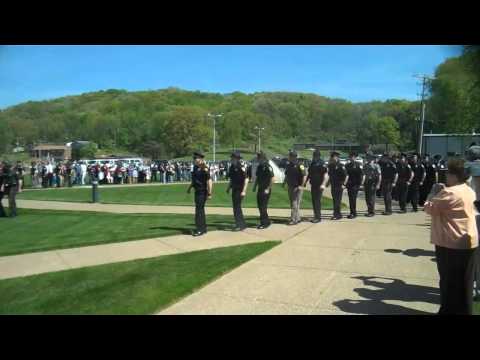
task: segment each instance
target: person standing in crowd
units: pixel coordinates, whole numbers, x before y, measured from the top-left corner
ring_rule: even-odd
[[[3,185],[5,180],[4,179],[4,165],[1,161],[0,164],[0,218],[5,217],[7,216],[2,203],[2,200],[5,194],[5,190]]]
[[[158,164],[155,162],[154,161],[151,165],[151,183],[156,182],[158,181],[157,177],[158,171]]]
[[[418,212],[419,198],[419,191],[424,182],[426,175],[425,168],[418,160],[419,155],[416,152],[412,157],[411,163],[411,167],[414,174],[414,178],[412,180],[410,187],[410,198],[412,207],[414,212]]]
[[[207,229],[205,211],[205,204],[207,199],[211,199],[212,193],[212,181],[210,175],[210,170],[204,160],[204,155],[200,152],[194,152],[193,158],[195,163],[192,174],[192,181],[187,190],[188,195],[193,187],[195,190],[195,220],[196,228],[192,234],[194,236],[200,236],[207,233]]]
[[[387,153],[384,153],[380,165],[382,173],[382,180],[381,187],[385,205],[385,211],[381,214],[386,215],[392,215],[392,190],[396,185],[398,178],[398,174],[396,166]]]
[[[18,193],[20,193],[23,191],[24,177],[24,172],[25,170],[21,161],[17,161],[17,166],[16,164],[15,170],[17,174],[18,178]]]
[[[331,193],[333,201],[334,209],[334,213],[330,220],[338,220],[342,219],[341,207],[341,203],[344,189],[345,189],[348,182],[349,178],[348,174],[343,164],[340,163],[339,159],[340,153],[333,151],[331,154],[328,166],[328,171],[329,179],[327,185],[331,185]]]
[[[260,151],[257,155],[258,167],[257,165],[255,181],[253,188],[254,193],[258,187],[257,198],[257,206],[259,210],[260,216],[260,223],[257,227],[257,229],[264,229],[268,228],[271,224],[268,214],[268,204],[270,197],[273,185],[274,175],[273,169],[269,163],[265,153]]]
[[[312,161],[308,169],[308,173],[306,183],[310,182],[311,188],[311,197],[314,214],[314,218],[310,222],[315,223],[321,222],[321,201],[326,184],[328,181],[328,170],[327,166],[321,157],[321,152],[317,148],[313,153]]]
[[[359,188],[364,185],[365,178],[363,170],[363,166],[356,161],[358,154],[353,152],[349,154],[349,161],[345,166],[348,176],[348,181],[346,185],[349,199],[350,213],[347,219],[353,219],[357,217],[357,212],[356,205]]]
[[[226,190],[228,194],[232,189],[232,202],[235,221],[236,226],[232,231],[242,231],[247,227],[244,218],[241,205],[244,198],[245,198],[248,184],[248,180],[246,172],[246,165],[243,161],[240,152],[236,151],[231,154],[231,161],[232,165],[230,169],[229,178],[230,180]]]
[[[69,161],[68,160],[65,170],[65,174],[66,184],[68,187],[72,187],[72,183],[73,167],[71,162]]]
[[[285,179],[283,185],[288,184],[288,193],[290,202],[291,212],[291,216],[290,221],[287,225],[296,225],[301,222],[300,207],[303,194],[303,189],[305,185],[306,181],[306,174],[304,165],[298,161],[298,156],[296,152],[292,150],[290,150],[288,157],[289,162],[288,163],[285,172]]]
[[[432,217],[431,232],[431,241],[435,246],[436,259],[440,282],[440,307],[439,314],[449,314],[468,315],[472,314],[473,300],[473,285],[475,254],[478,246],[478,230],[476,224],[474,204],[475,198],[475,193],[466,183],[468,176],[463,159],[453,159],[448,162],[447,185],[438,184],[432,193],[432,197],[425,202],[424,211]]]
[[[85,162],[82,162],[80,166],[81,168],[81,185],[85,185],[85,180],[87,173],[87,166]]]
[[[52,187],[53,185],[54,175],[54,171],[53,164],[50,162],[48,162],[46,167],[47,169],[47,173],[48,187]]]
[[[0,188],[0,192],[8,196],[9,210],[10,214],[8,215],[13,218],[17,216],[16,201],[16,197],[18,186],[18,174],[16,170],[9,164],[5,164],[2,173],[3,180]]]
[[[380,167],[376,162],[376,156],[372,153],[367,153],[366,156],[367,163],[364,167],[364,171],[365,179],[364,186],[365,198],[367,206],[368,212],[364,216],[371,217],[375,216],[375,205],[376,191],[380,190],[381,178],[381,171]]]
[[[396,188],[397,188],[398,199],[400,208],[400,213],[407,213],[406,207],[408,190],[410,185],[412,182],[414,175],[414,173],[411,168],[407,161],[407,154],[402,153],[400,157],[400,161],[397,167],[398,175],[398,179]]]
[[[419,192],[419,206],[423,206],[425,202],[427,197],[431,190],[434,184],[438,183],[438,170],[435,163],[431,159],[429,154],[426,154],[424,158],[423,164],[425,169],[425,175],[426,173],[425,180],[422,187],[420,187]]]
[[[30,173],[30,174],[32,181],[32,186],[33,188],[37,188],[38,186],[38,180],[37,167],[35,162],[31,162]]]

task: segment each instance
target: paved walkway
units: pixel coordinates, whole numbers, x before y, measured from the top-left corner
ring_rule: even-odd
[[[287,239],[280,245],[248,262],[163,311],[159,314],[431,314],[438,311],[439,295],[437,270],[432,246],[429,242],[429,222],[425,214],[421,212],[386,217],[362,218],[306,226],[305,230]]]

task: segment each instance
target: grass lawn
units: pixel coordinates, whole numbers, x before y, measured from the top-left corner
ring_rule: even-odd
[[[186,296],[229,271],[250,260],[277,245],[280,242],[267,242],[220,248],[132,261],[76,269],[0,281],[0,314],[152,314]]]
[[[109,187],[100,188],[100,201],[104,203],[134,204],[149,205],[170,205],[193,206],[193,189],[190,195],[186,193],[187,184],[175,184],[171,185],[119,187],[113,185]],[[73,202],[91,202],[92,197],[90,188],[73,188],[67,189],[28,190],[18,194],[17,199],[62,201]],[[213,189],[213,198],[207,202],[207,206],[218,207],[232,207],[231,194],[226,193],[227,183],[215,183]],[[279,184],[275,184],[272,193],[269,204],[269,208],[289,208],[288,191]],[[256,194],[252,192],[252,187],[250,183],[246,198],[243,203],[243,207],[248,208],[256,208]],[[304,191],[303,197],[302,208],[308,209],[312,208],[309,191]],[[333,205],[332,200],[328,197],[323,197],[322,202],[322,208],[327,209],[332,209]],[[329,194],[329,189],[327,189],[325,194]]]
[[[474,315],[480,315],[480,302],[475,302],[474,305],[473,311]]]
[[[18,217],[13,219],[7,218],[0,218],[1,235],[0,240],[0,256],[93,245],[128,241],[182,234],[190,234],[195,227],[193,214],[122,214],[44,210],[20,209]],[[209,231],[230,229],[234,224],[233,216],[227,215],[207,215],[207,224]],[[255,217],[246,217],[247,226],[255,227],[259,220]],[[277,222],[285,222],[287,219],[271,219]]]

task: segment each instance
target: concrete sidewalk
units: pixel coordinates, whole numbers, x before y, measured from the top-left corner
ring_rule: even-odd
[[[358,218],[354,220],[330,221],[308,227],[302,232],[290,238],[270,251],[246,263],[195,293],[164,310],[159,314],[432,314],[437,312],[439,301],[438,278],[433,247],[429,242],[429,220],[423,212],[370,218]]]

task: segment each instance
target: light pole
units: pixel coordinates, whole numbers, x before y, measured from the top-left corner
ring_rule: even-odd
[[[422,84],[421,103],[420,117],[421,119],[419,132],[418,145],[418,151],[421,156],[422,153],[423,141],[423,137],[425,118],[425,113],[426,103],[425,99],[426,95],[427,81],[430,81],[435,79],[436,78],[425,75],[414,75],[414,77],[421,80],[422,81],[421,86]]]
[[[224,115],[222,114],[212,114],[208,113],[207,116],[209,117],[213,117],[213,161],[215,164],[216,156],[216,119],[217,117],[221,117]]]
[[[262,151],[261,150],[261,131],[265,130],[265,128],[263,127],[255,126],[254,130],[258,130],[258,152]]]

